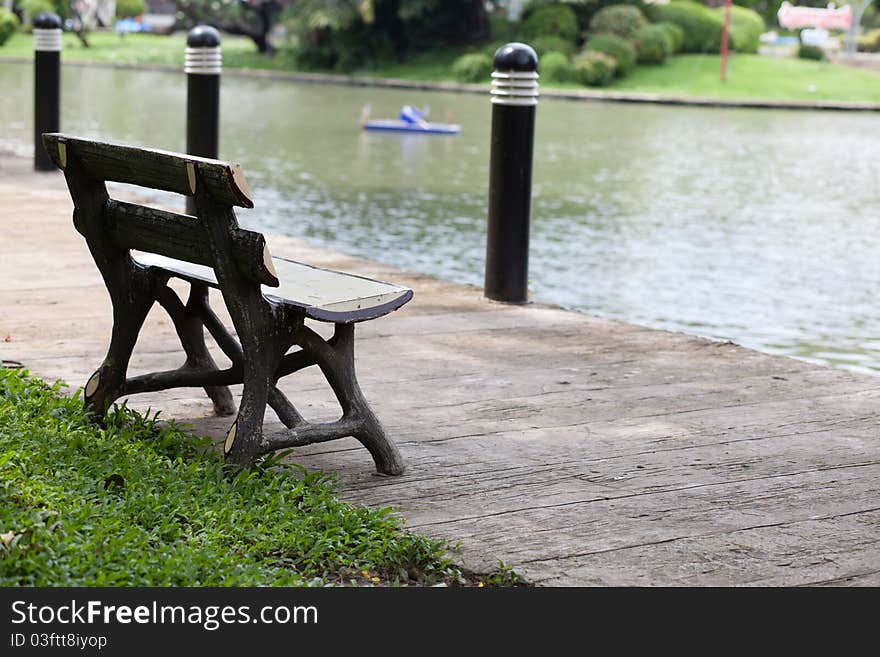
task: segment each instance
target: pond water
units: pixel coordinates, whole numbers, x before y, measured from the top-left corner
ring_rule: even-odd
[[[538,108],[530,278],[534,298],[636,323],[734,341],[755,348],[880,375],[880,168],[880,116],[874,114],[667,107],[543,100]],[[243,163],[258,207],[241,215],[244,224],[287,233],[397,266],[461,282],[483,284],[490,105],[484,96],[308,85],[229,76],[222,83],[221,156]],[[62,124],[64,131],[178,150],[184,149],[185,82],[182,74],[64,67]],[[32,73],[29,65],[0,63],[0,151],[29,154],[32,127]],[[362,133],[357,123],[363,106],[370,103],[373,117],[392,117],[403,103],[429,105],[435,121],[450,116],[465,129],[458,138]]]

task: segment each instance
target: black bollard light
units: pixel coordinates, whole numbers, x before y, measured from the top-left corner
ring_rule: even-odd
[[[492,114],[488,224],[484,294],[487,298],[508,303],[526,303],[528,298],[528,275],[529,231],[535,120],[538,92],[538,59],[534,50],[526,44],[510,43],[497,50],[494,57],[491,90]]]
[[[57,169],[43,146],[42,134],[46,132],[58,132],[60,125],[60,56],[62,44],[62,23],[60,17],[53,13],[40,13],[33,22],[34,64],[34,166],[36,170],[51,171]]]
[[[187,131],[186,152],[192,155],[216,159],[218,155],[219,133],[219,102],[222,67],[222,58],[219,33],[214,27],[199,25],[188,32],[184,71],[187,75]],[[192,198],[187,199],[187,214],[195,214],[195,207]]]

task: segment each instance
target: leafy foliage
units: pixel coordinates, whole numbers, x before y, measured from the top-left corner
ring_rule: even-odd
[[[281,454],[264,461],[261,467],[229,476],[209,442],[122,407],[108,416],[106,430],[88,423],[78,394],[71,398],[59,396],[59,385],[50,387],[24,373],[0,368],[0,586],[144,586],[321,585],[327,583],[462,583],[461,574],[445,555],[446,545],[440,541],[407,533],[391,510],[356,507],[337,500],[334,478],[280,463]]]
[[[576,48],[574,42],[565,39],[558,36],[548,35],[537,37],[530,41],[529,45],[531,45],[540,58],[546,53],[553,52],[559,52],[564,53],[566,57],[570,57],[574,55]]]
[[[520,38],[526,41],[530,41],[542,36],[555,36],[574,43],[578,38],[580,31],[575,14],[571,7],[561,3],[536,4],[523,20],[519,30]]]
[[[18,28],[19,22],[17,17],[11,12],[0,6],[0,47],[15,33]]]
[[[731,5],[730,30],[731,45],[739,53],[757,53],[760,35],[767,29],[762,17],[754,11],[740,6]],[[724,7],[716,9],[723,18]]]
[[[634,42],[637,52],[638,63],[649,64],[662,64],[673,51],[673,43],[668,31],[660,25],[647,25],[634,34]]]
[[[586,86],[607,86],[614,80],[618,66],[617,62],[614,57],[599,51],[588,51],[581,52],[573,61],[573,75],[578,82]]]
[[[573,80],[574,70],[572,64],[566,54],[556,51],[552,51],[545,54],[540,60],[540,70],[541,78],[549,82],[567,82]]]
[[[408,52],[452,44],[471,43],[488,37],[488,21],[482,0],[326,0],[296,0],[284,13],[283,20],[292,38],[290,45],[296,50],[299,61],[307,66],[345,70],[368,67]]]
[[[857,47],[860,52],[876,52],[880,51],[880,29],[874,29],[857,38]]]
[[[615,73],[619,77],[623,77],[632,70],[636,63],[637,59],[637,55],[635,47],[628,41],[618,36],[611,34],[600,34],[590,38],[585,45],[585,50],[601,52],[614,58],[616,65]]]
[[[587,31],[594,16],[600,11],[607,7],[613,6],[626,5],[631,6],[643,11],[645,4],[642,0],[551,0],[563,3],[571,7],[577,18],[581,31]],[[536,0],[537,3],[544,0]]]
[[[592,34],[611,33],[626,39],[632,38],[636,32],[646,25],[647,21],[641,11],[636,7],[628,5],[613,5],[602,9],[595,14],[590,23],[590,30]]]
[[[483,53],[464,54],[453,63],[452,70],[455,79],[461,82],[484,82],[488,81],[493,69],[492,59],[487,55]]]
[[[231,34],[247,36],[251,38],[261,53],[274,54],[275,48],[270,39],[270,34],[284,8],[295,0],[263,0],[259,2],[250,2],[239,0],[173,0],[177,8],[180,21],[189,26],[202,23],[211,25]]]
[[[31,20],[41,13],[47,12],[56,13],[63,19],[67,18],[70,14],[70,5],[68,0],[19,0],[15,6],[27,14]]]
[[[665,30],[669,38],[672,48],[671,52],[672,54],[680,52],[683,46],[684,40],[684,31],[679,25],[669,22],[661,22],[652,24],[655,26],[660,27]]]
[[[820,61],[825,60],[825,55],[823,50],[817,46],[801,44],[798,51],[798,57],[804,59]]]
[[[116,16],[120,18],[133,17],[143,14],[145,10],[144,0],[116,0]]]
[[[679,26],[684,31],[684,41],[681,51],[687,53],[702,53],[719,52],[720,48],[723,23],[722,15],[692,0],[673,0],[667,4],[657,4],[648,6],[646,10],[648,17],[654,22],[670,22]]]

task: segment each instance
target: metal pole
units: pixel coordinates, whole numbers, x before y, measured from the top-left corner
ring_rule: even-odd
[[[494,56],[491,93],[492,105],[492,116],[488,224],[484,294],[487,298],[508,303],[525,303],[528,299],[528,257],[535,119],[538,93],[538,59],[534,49],[522,43],[510,43],[499,49]]]
[[[42,144],[42,134],[60,131],[60,55],[62,44],[61,18],[55,13],[41,13],[33,20],[34,66],[34,166],[36,170],[49,171],[57,169]]]
[[[723,83],[727,81],[729,65],[728,57],[730,24],[731,18],[731,8],[732,0],[726,0],[725,7],[722,34],[722,39],[720,49],[720,79]]]
[[[202,25],[194,28],[188,32],[184,71],[187,75],[187,130],[186,152],[193,155],[216,159],[218,155],[219,133],[219,102],[222,61],[219,32],[212,27]],[[187,198],[187,214],[196,214],[193,199]]]

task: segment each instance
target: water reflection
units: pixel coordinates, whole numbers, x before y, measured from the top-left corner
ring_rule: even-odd
[[[875,211],[880,187],[873,154],[880,151],[880,118],[872,114],[732,110],[544,102],[538,111],[531,284],[537,298],[647,325],[729,339],[770,352],[787,354],[875,374],[880,373],[880,219]],[[285,232],[399,266],[469,283],[482,283],[490,107],[484,97],[290,84],[227,76],[223,85],[221,155],[243,163],[259,207],[242,215],[244,223]],[[68,131],[174,149],[183,149],[185,87],[182,75],[65,67],[63,126]],[[0,63],[0,149],[29,153],[31,102],[31,67]],[[465,131],[457,138],[362,133],[357,125],[363,105],[370,103],[373,117],[395,116],[402,103],[428,103],[439,118],[452,109]]]

